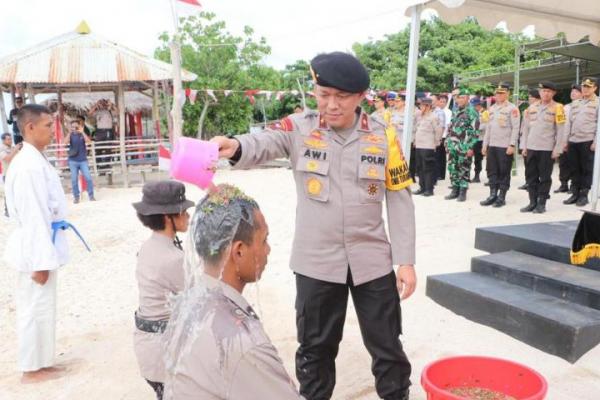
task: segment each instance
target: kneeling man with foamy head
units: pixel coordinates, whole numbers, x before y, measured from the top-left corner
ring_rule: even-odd
[[[256,202],[233,186],[221,185],[197,205],[190,231],[190,249],[199,259],[188,264],[187,284],[189,288],[180,295],[175,304],[169,325],[165,333],[167,378],[165,384],[164,399],[188,400],[195,399],[276,399],[280,400],[303,399],[298,394],[275,349],[265,332],[256,313],[242,295],[245,285],[259,280],[266,265],[270,249],[268,242],[268,226]]]

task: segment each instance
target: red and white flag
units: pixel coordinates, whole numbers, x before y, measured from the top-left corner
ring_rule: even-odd
[[[165,147],[163,145],[159,145],[159,154],[158,152],[159,160],[159,170],[166,171],[170,171],[171,155],[170,151]]]
[[[184,3],[185,3],[196,6],[201,7],[201,4],[196,0],[178,0],[180,1]]]

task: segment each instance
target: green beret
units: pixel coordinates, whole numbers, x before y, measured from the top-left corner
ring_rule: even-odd
[[[315,83],[321,86],[334,88],[351,93],[361,93],[368,89],[370,84],[369,74],[363,64],[357,58],[350,54],[341,52],[334,52],[317,55],[311,62],[311,72]]]

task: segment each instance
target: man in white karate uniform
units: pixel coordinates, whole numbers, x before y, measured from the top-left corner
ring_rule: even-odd
[[[30,104],[22,107],[18,113],[18,124],[24,138],[22,150],[14,157],[6,177],[6,199],[10,217],[15,227],[6,245],[5,260],[18,270],[18,278],[16,298],[18,348],[18,369],[23,372],[22,382],[27,383],[36,382],[55,378],[60,375],[61,369],[53,366],[55,353],[56,301],[57,269],[68,261],[68,248],[64,230],[55,226],[65,220],[67,209],[65,196],[58,174],[42,153],[52,140],[53,132],[53,118],[49,109],[40,105]]]

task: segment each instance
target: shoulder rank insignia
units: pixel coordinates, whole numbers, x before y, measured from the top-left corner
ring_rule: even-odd
[[[279,121],[272,124],[268,127],[274,130],[278,130],[286,132],[291,132],[294,130],[294,126],[292,121],[289,117],[285,117]]]

